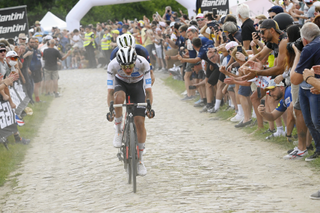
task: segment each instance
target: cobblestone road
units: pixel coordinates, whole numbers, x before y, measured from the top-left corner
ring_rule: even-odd
[[[179,96],[164,85],[159,76],[153,88],[156,118],[146,121],[148,135],[146,145],[145,164],[148,170],[147,176],[137,178],[138,186],[136,195],[132,193],[132,187],[126,183],[126,176],[122,165],[116,157],[117,150],[111,145],[114,134],[113,124],[106,121],[107,101],[106,71],[99,69],[93,70],[76,70],[60,72],[60,84],[63,96],[53,101],[49,109],[48,114],[36,138],[32,141],[24,162],[15,173],[22,173],[17,178],[17,184],[5,199],[2,209],[3,213],[16,212],[182,212],[319,212],[320,202],[309,199],[309,195],[320,188],[319,174],[312,171],[304,161],[283,161],[282,156],[286,153],[276,145],[252,139],[245,132],[235,129],[229,122],[212,119],[206,114],[201,114],[191,105],[181,102]]]

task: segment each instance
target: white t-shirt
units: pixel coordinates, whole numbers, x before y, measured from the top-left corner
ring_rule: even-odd
[[[113,59],[109,64],[107,70],[107,81],[108,89],[114,89],[115,77],[127,83],[136,83],[142,80],[143,78],[144,82],[144,87],[147,88],[151,88],[151,83],[150,66],[148,61],[143,57],[138,55],[136,61],[135,65],[134,70],[130,76],[125,73],[122,69],[116,58]]]
[[[84,47],[83,46],[83,42],[80,36],[78,35],[74,35],[73,37],[73,41],[74,40],[79,42],[74,42],[74,45],[76,45],[80,48]]]
[[[293,5],[293,3],[291,3],[287,6],[285,6],[287,12],[289,12],[290,8],[291,9]]]

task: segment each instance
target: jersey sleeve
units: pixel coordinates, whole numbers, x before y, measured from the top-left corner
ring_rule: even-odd
[[[117,59],[115,59],[111,61],[108,66],[107,71],[107,85],[108,89],[114,89],[115,79],[115,75],[116,71],[115,66],[114,67],[116,61],[115,60]]]
[[[287,108],[284,104],[283,100],[280,100],[280,101],[276,109],[276,110],[281,112],[285,112]]]
[[[151,88],[151,83],[152,83],[150,71],[150,67],[149,62],[142,57],[141,58],[143,65],[142,67],[144,75],[143,79],[144,81],[145,89],[150,88]]]

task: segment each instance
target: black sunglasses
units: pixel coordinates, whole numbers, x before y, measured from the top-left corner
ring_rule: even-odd
[[[0,52],[1,53],[6,52],[6,50],[5,49],[1,49]]]
[[[260,34],[263,35],[264,35],[265,31],[268,30],[268,29],[264,30],[260,30]]]
[[[276,16],[271,16],[267,19],[272,19]]]

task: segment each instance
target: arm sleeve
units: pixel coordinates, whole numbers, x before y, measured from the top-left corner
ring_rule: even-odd
[[[151,84],[152,82],[150,72],[150,67],[148,62],[146,61],[144,61],[144,75],[143,79],[144,81],[145,89],[147,88],[151,88]]]
[[[285,112],[287,108],[284,106],[283,100],[280,100],[280,101],[276,109],[276,110],[281,112]]]

